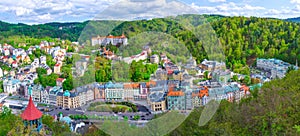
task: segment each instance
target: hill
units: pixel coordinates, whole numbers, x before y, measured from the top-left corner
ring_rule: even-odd
[[[294,71],[288,74],[284,79],[272,81],[264,85],[260,91],[256,90],[252,92],[252,97],[245,99],[240,103],[230,103],[226,101],[222,101],[217,111],[209,122],[203,127],[198,126],[199,120],[202,110],[202,108],[194,110],[186,120],[175,130],[169,134],[170,136],[181,135],[235,135],[239,136],[250,135],[300,135],[300,125],[299,123],[300,119],[299,108],[294,107],[300,104],[299,95],[300,87],[299,83],[300,81],[300,70]]]
[[[243,17],[221,17],[217,19],[214,19],[207,24],[201,20],[201,16],[193,15],[177,16],[176,19],[181,19],[181,22],[189,22],[186,24],[190,24],[194,25],[194,30],[190,30],[183,24],[179,24],[175,21],[167,18],[137,21],[124,22],[115,28],[111,33],[118,35],[124,32],[129,38],[144,32],[153,31],[157,31],[169,34],[183,42],[197,60],[199,64],[203,59],[208,57],[206,53],[208,52],[203,45],[208,44],[212,46],[220,43],[215,43],[216,39],[210,38],[209,37],[201,40],[194,32],[200,32],[205,36],[216,34],[224,50],[227,66],[236,72],[244,74],[249,74],[249,69],[246,65],[248,60],[252,60],[259,57],[270,58],[276,58],[281,59],[287,62],[295,64],[296,60],[300,61],[300,49],[298,45],[300,41],[299,36],[300,38],[300,24],[284,21],[277,19],[258,18],[254,17],[249,18]],[[205,18],[213,17],[212,15]],[[206,29],[211,27],[214,29]]]
[[[300,17],[295,17],[297,18],[289,18],[285,20],[287,21],[296,22],[300,22]]]
[[[88,21],[81,23],[52,23],[36,25],[16,24],[11,24],[3,22],[0,22],[0,41],[6,40],[15,35],[26,36],[38,38],[46,37],[68,39],[66,40],[85,42],[90,40],[91,36],[112,34],[115,35],[120,35],[123,33],[130,38],[144,32],[155,31],[168,34],[185,44],[199,64],[204,59],[209,57],[207,52],[213,52],[214,49],[204,48],[210,45],[213,47],[218,46],[222,46],[226,58],[225,60],[228,67],[236,72],[244,74],[249,74],[249,68],[247,64],[253,64],[253,60],[258,57],[271,58],[277,58],[293,64],[298,60],[298,65],[300,62],[300,50],[299,46],[300,40],[300,24],[276,19],[249,17],[228,17],[216,15],[182,15],[175,18],[159,18],[148,20],[140,20],[120,22],[121,21]],[[208,36],[212,34],[212,38]]]

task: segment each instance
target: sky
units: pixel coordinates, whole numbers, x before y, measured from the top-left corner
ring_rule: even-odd
[[[140,17],[158,17],[186,13],[209,14],[218,14],[228,16],[246,16],[269,17],[282,19],[296,17],[300,17],[300,0],[179,0],[177,1],[171,0],[99,0],[0,0],[0,20],[3,21],[13,23],[17,23],[36,24],[52,22],[80,22],[94,19],[98,17],[102,19],[117,19],[119,18],[128,20]]]

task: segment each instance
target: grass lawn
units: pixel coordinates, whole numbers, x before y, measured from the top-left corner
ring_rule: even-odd
[[[87,109],[90,111],[103,112],[132,112],[132,108],[129,107],[125,105],[118,105],[114,104],[116,105],[108,104],[100,104],[102,105],[91,106]]]

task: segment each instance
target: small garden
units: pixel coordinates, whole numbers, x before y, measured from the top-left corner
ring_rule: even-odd
[[[90,115],[86,115],[74,114],[76,115],[71,115],[69,116],[70,118],[75,120],[88,119],[105,120],[116,120],[120,119],[116,116],[102,116]]]
[[[88,111],[105,112],[116,112],[114,113],[123,112],[137,112],[137,108],[136,105],[133,104],[129,102],[94,102],[96,103],[91,103],[89,107],[88,106]]]

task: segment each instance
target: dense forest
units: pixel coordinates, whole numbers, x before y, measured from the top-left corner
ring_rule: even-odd
[[[300,80],[300,70],[291,72],[283,79],[275,80],[263,85],[262,89],[253,91],[251,97],[243,100],[241,103],[230,103],[226,101],[222,101],[216,113],[210,121],[204,126],[200,127],[198,126],[199,120],[202,110],[202,108],[194,110],[186,120],[175,130],[168,135],[300,135],[300,116],[298,107],[300,104],[299,96],[300,86],[299,84]]]
[[[81,23],[51,23],[35,25],[29,25],[18,23],[20,24],[11,24],[3,22],[0,21],[0,39],[6,38],[10,36],[15,36],[15,35],[32,37],[37,38],[41,38],[48,37],[66,39],[73,41],[77,41],[78,38],[81,32],[88,22],[88,21]]]
[[[116,35],[123,33],[130,38],[142,33],[152,31],[164,32],[173,36],[185,44],[185,45],[196,59],[199,64],[203,59],[208,58],[213,51],[209,52],[210,49],[204,47],[216,46],[218,49],[217,45],[222,47],[226,59],[221,59],[226,61],[227,67],[239,73],[245,74],[249,74],[249,66],[253,65],[254,60],[258,57],[271,58],[277,58],[293,64],[300,60],[300,50],[299,46],[300,38],[300,24],[296,23],[283,21],[278,19],[273,19],[250,17],[252,18],[240,17],[227,17],[205,16],[204,17],[195,15],[186,15],[182,16],[179,16],[174,19],[167,18],[127,22],[122,23],[111,32]],[[212,30],[208,28],[212,26]]]

